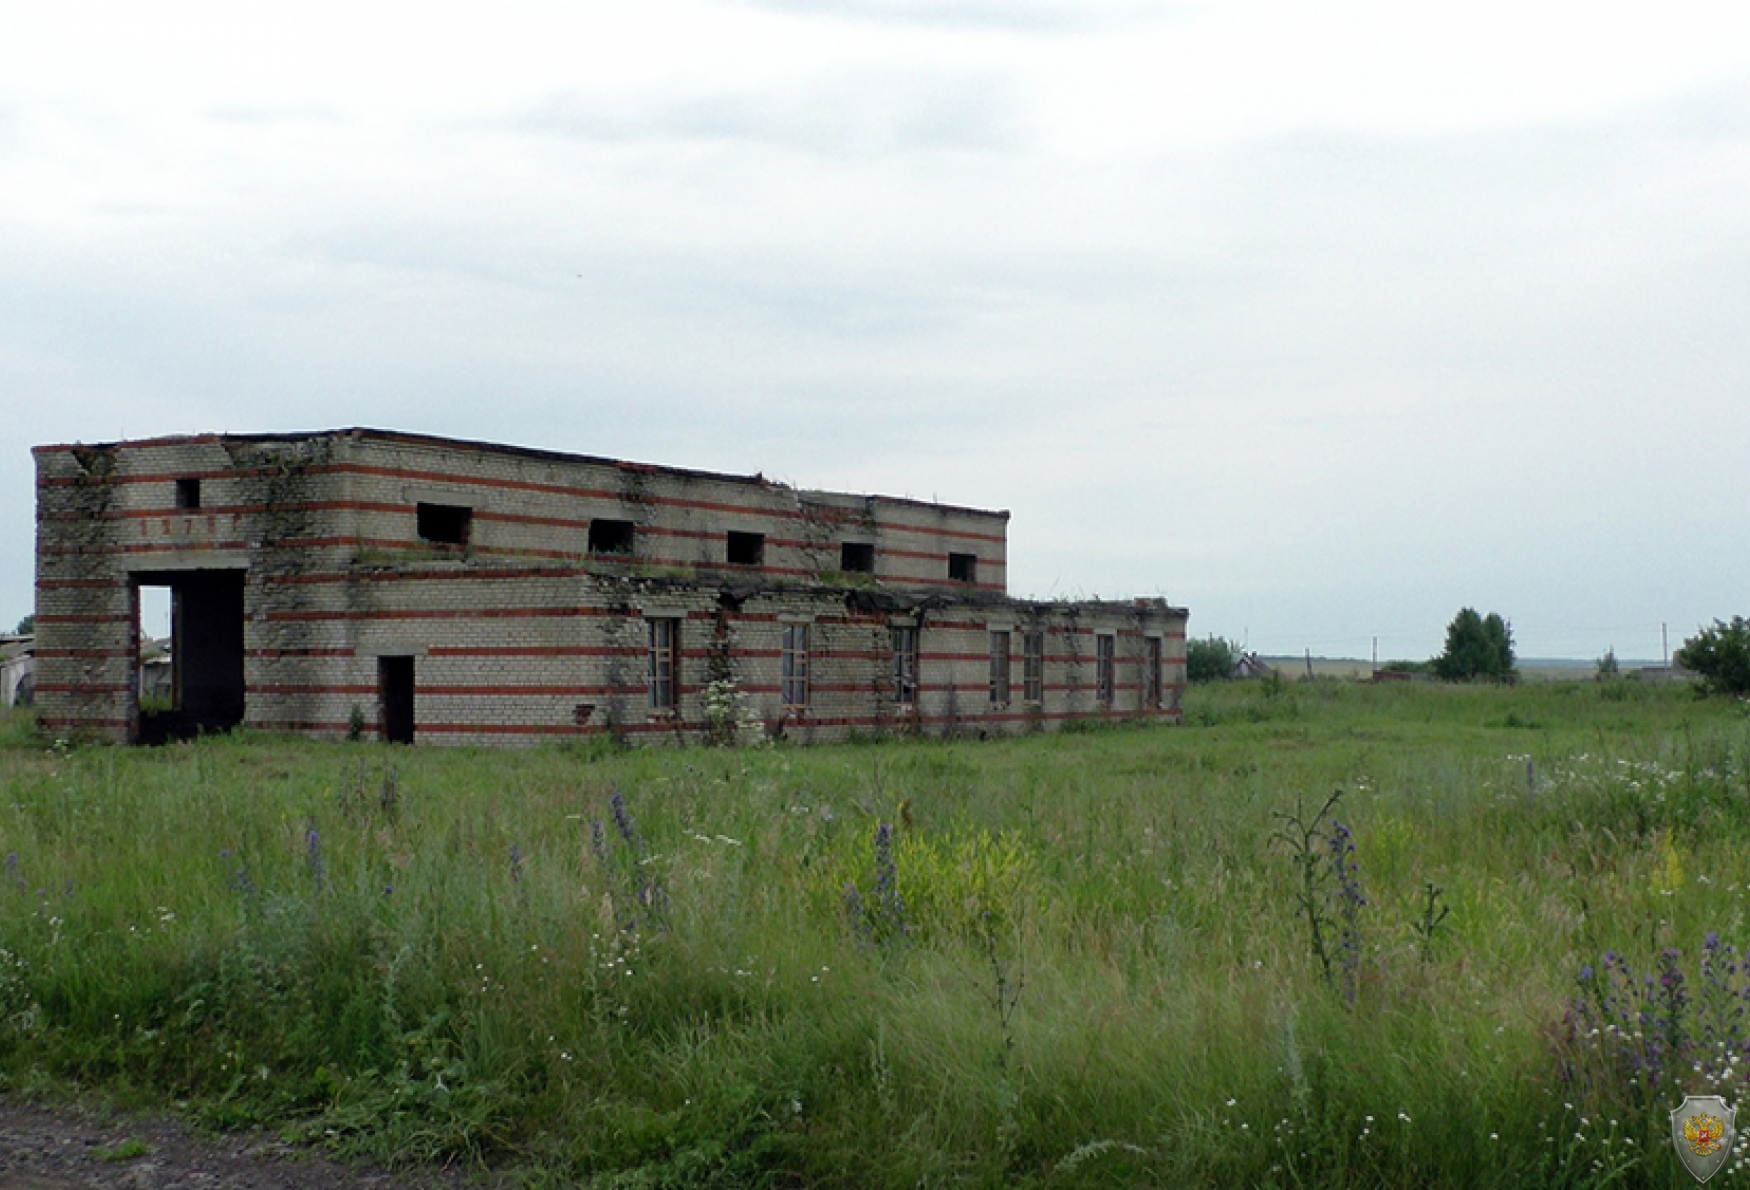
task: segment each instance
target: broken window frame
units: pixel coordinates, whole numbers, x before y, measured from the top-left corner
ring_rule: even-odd
[[[978,560],[976,554],[951,552],[948,555],[948,576],[951,581],[977,585],[977,566]]]
[[[919,651],[920,629],[914,626],[894,625],[891,629],[892,669],[892,691],[895,702],[902,707],[915,707],[919,690]]]
[[[989,635],[989,702],[994,707],[1007,707],[1011,701],[1010,660],[1011,633],[1007,630],[990,630]]]
[[[805,710],[809,701],[810,632],[807,623],[784,623],[782,627],[781,688],[782,703],[786,712],[799,713]]]
[[[649,708],[652,714],[673,715],[679,712],[681,691],[680,640],[680,619],[676,617],[649,617],[648,622],[648,660],[647,677]]]
[[[1023,634],[1023,700],[1027,705],[1036,706],[1042,705],[1044,689],[1045,635],[1044,631],[1030,631]]]

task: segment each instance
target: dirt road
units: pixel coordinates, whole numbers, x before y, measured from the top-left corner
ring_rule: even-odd
[[[0,1190],[366,1190],[455,1190],[482,1185],[453,1170],[413,1175],[336,1162],[320,1154],[289,1146],[264,1133],[218,1137],[199,1133],[174,1117],[23,1103],[0,1097]]]

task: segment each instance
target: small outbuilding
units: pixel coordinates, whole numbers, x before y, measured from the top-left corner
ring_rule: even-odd
[[[0,707],[28,706],[32,704],[34,691],[35,644],[33,635],[0,635]]]

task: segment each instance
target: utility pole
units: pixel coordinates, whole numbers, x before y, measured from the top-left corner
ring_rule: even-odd
[[[1662,666],[1668,668],[1670,663],[1669,659],[1668,636],[1667,623],[1662,621],[1661,626],[1662,650]]]

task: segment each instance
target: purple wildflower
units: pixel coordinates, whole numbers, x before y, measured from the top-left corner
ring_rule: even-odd
[[[1362,891],[1356,847],[1350,829],[1340,821],[1334,821],[1328,839],[1329,861],[1334,878],[1337,914],[1340,925],[1337,948],[1338,970],[1345,998],[1351,1003],[1355,1000],[1362,954],[1360,911],[1368,903]]]
[[[320,835],[316,827],[312,825],[307,828],[306,839],[306,862],[315,888],[318,892],[322,891],[325,881],[325,867],[321,851]]]
[[[667,904],[666,893],[650,872],[651,859],[646,853],[644,841],[633,820],[623,794],[615,789],[610,798],[610,807],[617,831],[624,843],[624,859],[619,859],[610,846],[608,836],[599,820],[591,820],[591,847],[609,882],[615,907],[616,925],[623,931],[635,930],[640,923],[638,917],[629,912],[622,913],[620,906],[638,905],[647,911],[646,919],[661,929],[663,925],[662,916]]]
[[[883,934],[896,937],[906,933],[905,906],[898,885],[897,863],[893,850],[892,828],[889,823],[883,822],[878,825],[875,841],[875,890],[876,908]]]
[[[610,797],[610,805],[617,829],[625,842],[636,851],[642,851],[643,842],[631,817],[623,794],[616,789]]]
[[[854,932],[865,941],[872,941],[868,911],[860,893],[854,882],[847,882],[842,893],[847,916]]]

